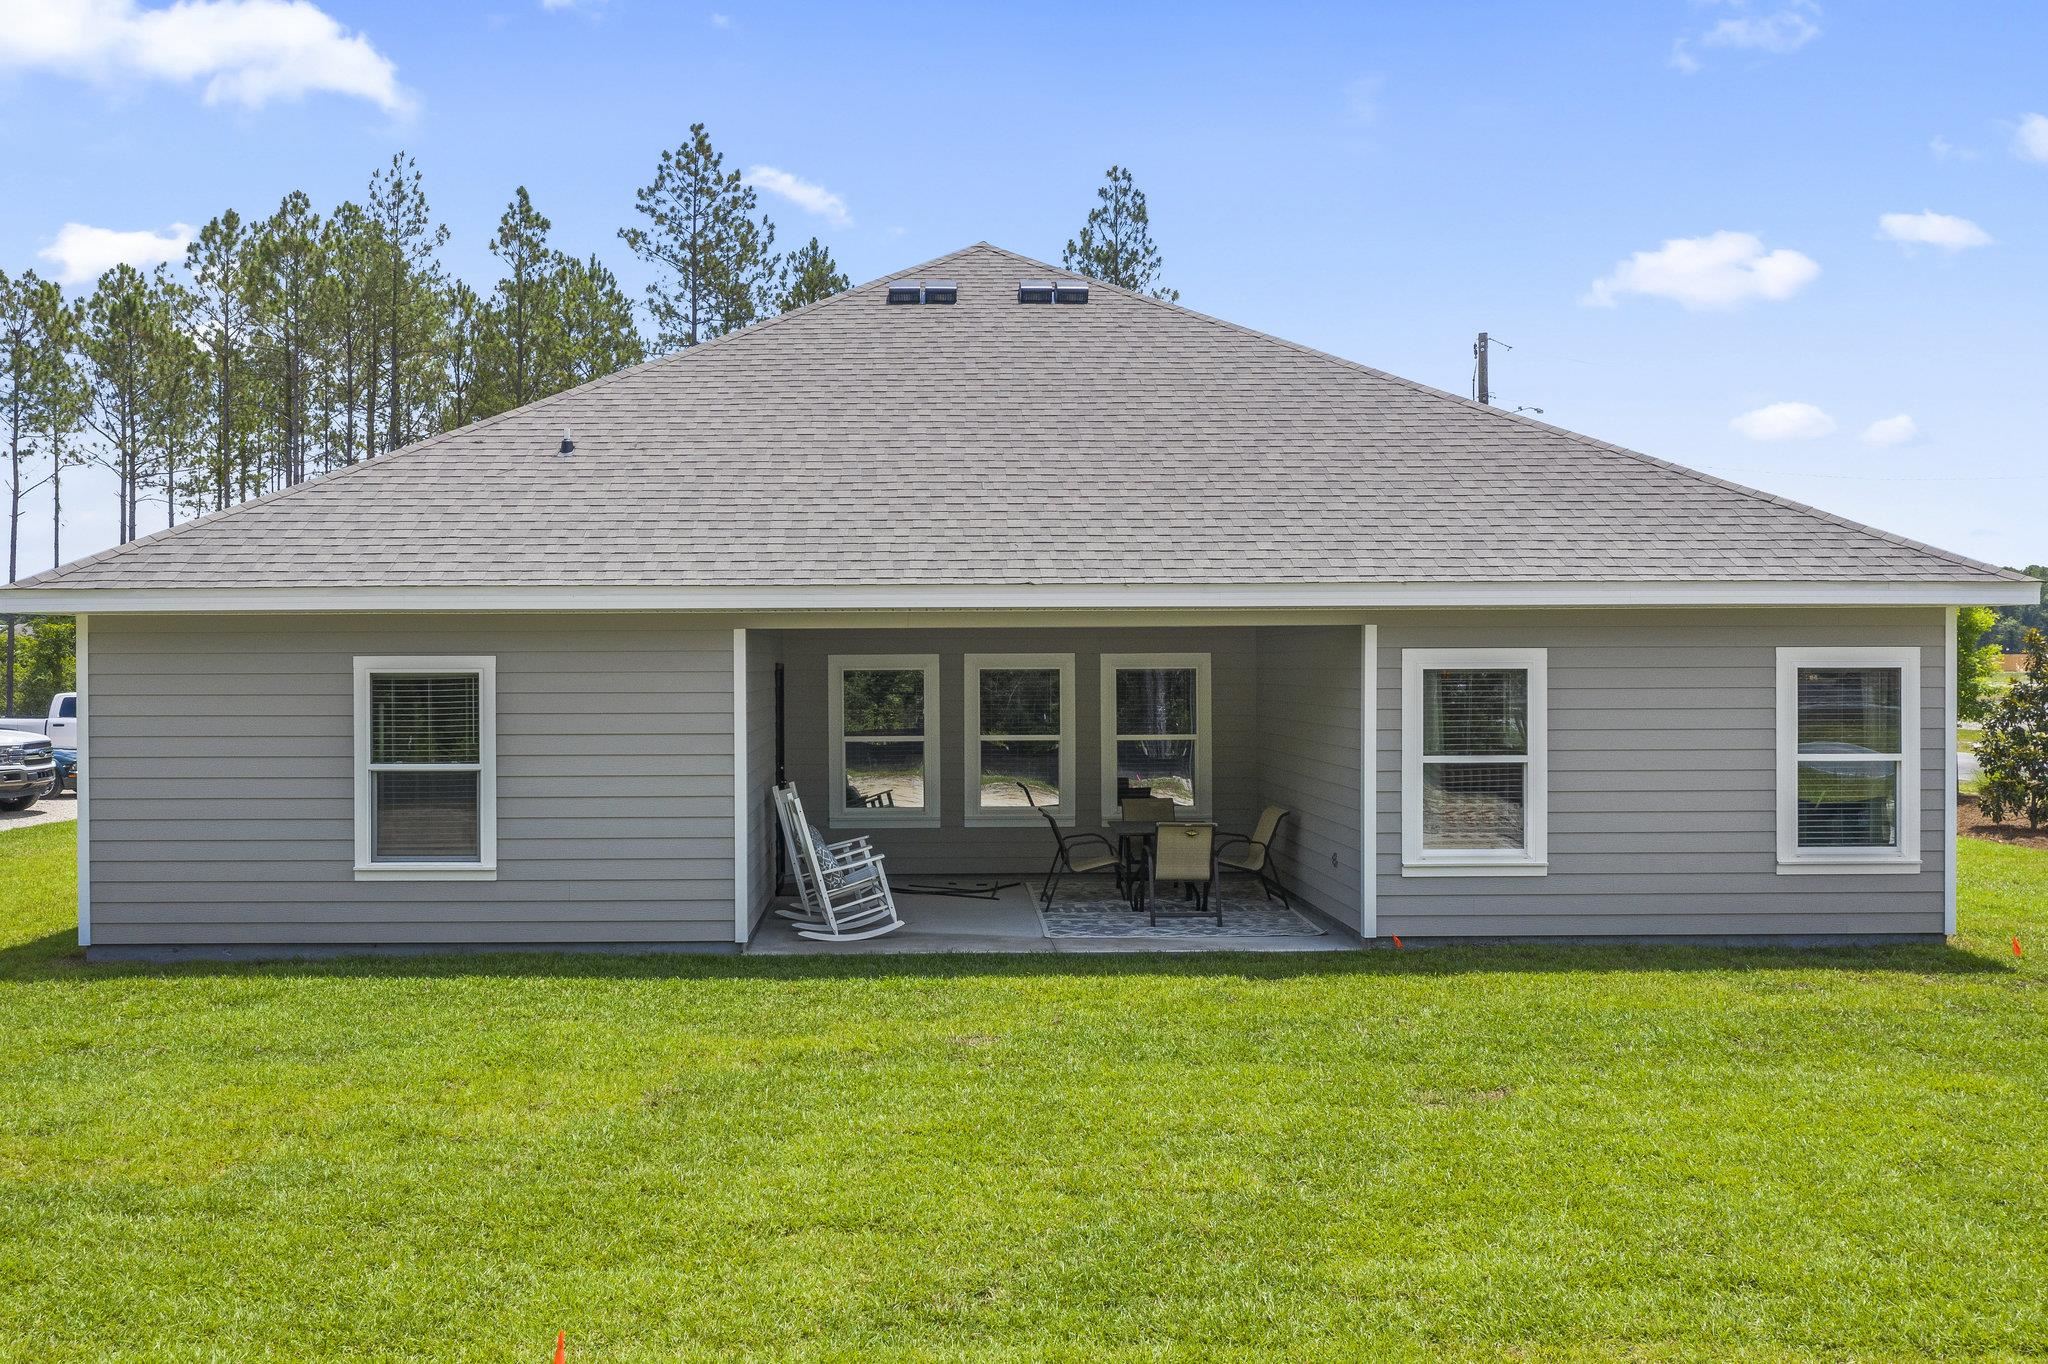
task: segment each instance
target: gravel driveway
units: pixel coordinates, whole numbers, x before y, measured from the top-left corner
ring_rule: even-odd
[[[0,835],[9,829],[47,823],[75,821],[77,814],[77,801],[75,793],[65,792],[41,799],[28,809],[19,811],[0,811]]]

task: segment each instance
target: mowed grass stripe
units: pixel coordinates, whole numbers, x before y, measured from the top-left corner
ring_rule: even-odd
[[[158,968],[84,966],[71,942],[73,830],[52,825],[0,834],[0,1355],[27,1359],[542,1359],[558,1328],[587,1359],[1320,1358],[2027,1358],[2048,1351],[2048,991],[2048,853],[1965,841],[1963,935],[1954,946],[1800,952],[1682,948],[1467,948],[1331,957],[713,959],[520,956]],[[2015,962],[2014,933],[2041,949]]]

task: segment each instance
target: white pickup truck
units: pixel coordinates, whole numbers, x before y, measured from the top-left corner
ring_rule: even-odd
[[[40,735],[49,739],[54,748],[76,750],[78,737],[77,696],[75,692],[59,692],[50,701],[47,715],[43,717],[0,717],[0,728]]]
[[[58,789],[66,775],[75,772],[79,725],[76,693],[64,692],[53,697],[46,717],[0,717],[0,809],[19,810]]]

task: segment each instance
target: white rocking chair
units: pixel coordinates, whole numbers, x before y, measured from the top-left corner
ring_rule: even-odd
[[[881,936],[903,926],[882,866],[883,855],[863,836],[828,845],[809,823],[793,784],[775,787],[773,796],[786,850],[799,890],[801,908],[776,910],[777,915],[790,921],[800,937],[823,941],[851,942]]]

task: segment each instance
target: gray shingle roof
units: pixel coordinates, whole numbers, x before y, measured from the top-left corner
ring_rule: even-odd
[[[958,279],[956,306],[885,306],[882,280],[744,331],[34,578],[34,587],[667,586],[1017,584],[1346,584],[1490,582],[1986,582],[2004,571],[1169,305],[1097,285],[1086,307],[1018,305],[1017,281],[1062,272],[983,243],[893,276]],[[565,427],[574,429],[574,456],[556,454]]]

